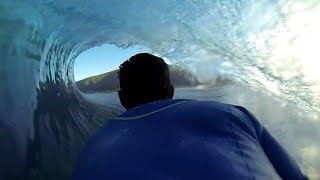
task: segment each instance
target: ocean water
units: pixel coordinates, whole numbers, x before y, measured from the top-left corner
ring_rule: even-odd
[[[218,78],[231,80],[234,84],[214,89],[201,87],[194,89],[178,89],[177,98],[207,99],[243,105],[252,111],[296,159],[304,171],[313,179],[320,179],[320,120],[320,79],[318,54],[320,6],[319,0],[240,0],[236,1],[226,0],[157,0],[153,1],[141,0],[132,1],[128,0],[68,0],[1,0],[0,5],[0,162],[0,179],[65,179],[69,177],[78,154],[85,141],[104,124],[107,119],[116,115],[122,111],[114,94],[107,94],[84,95],[78,91],[74,81],[73,72],[74,61],[79,54],[88,48],[105,44],[112,44],[125,48],[136,45],[143,46],[175,63],[190,68],[201,81],[214,84]],[[97,96],[106,97],[106,100],[97,100]]]

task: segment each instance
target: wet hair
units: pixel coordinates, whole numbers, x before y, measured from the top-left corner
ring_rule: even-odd
[[[164,99],[168,96],[168,92],[171,85],[169,71],[168,66],[163,59],[153,55],[146,53],[141,53],[133,56],[120,65],[118,75],[120,82],[120,90],[126,93],[126,98],[130,100],[132,105],[129,106],[134,106],[158,100]]]

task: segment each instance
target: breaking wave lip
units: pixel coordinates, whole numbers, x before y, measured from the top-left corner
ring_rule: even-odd
[[[319,84],[320,78],[317,68],[315,43],[320,40],[318,20],[320,13],[320,5],[316,0],[304,1],[287,0],[237,1],[183,1],[179,3],[173,0],[151,1],[138,0],[134,1],[102,0],[87,1],[83,0],[71,0],[15,1],[5,0],[0,2],[0,57],[0,98],[4,103],[0,104],[1,129],[0,178],[53,179],[67,179],[83,143],[93,133],[105,122],[105,117],[112,117],[118,114],[100,105],[87,101],[78,91],[73,80],[73,66],[75,58],[83,51],[91,47],[107,43],[124,48],[139,44],[177,64],[187,66],[205,81],[215,81],[219,75],[248,86],[248,91],[241,92],[236,88],[228,88],[228,93],[238,95],[231,98],[248,105],[257,104],[251,107],[254,113],[266,118],[265,125],[273,124],[267,120],[272,117],[288,127],[283,129],[280,124],[270,127],[284,145],[294,149],[290,149],[304,170],[315,178],[319,178],[318,170],[320,166],[315,160],[319,157],[320,135],[314,130],[319,129]],[[285,115],[276,109],[274,105],[248,98],[254,96],[257,91],[269,98],[261,98],[267,101],[273,97],[280,107],[288,107]],[[298,135],[302,136],[296,144],[304,147],[291,146],[287,141]],[[281,118],[295,119],[293,123]],[[262,107],[268,107],[266,116]],[[293,113],[288,110],[297,111]]]

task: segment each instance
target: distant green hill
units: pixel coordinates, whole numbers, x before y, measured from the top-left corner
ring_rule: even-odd
[[[95,76],[84,79],[77,82],[76,83],[80,91],[87,93],[100,92],[110,92],[119,89],[118,70],[115,70],[110,72]],[[172,84],[176,87],[191,87],[201,85],[195,75],[194,75],[189,71],[179,66],[171,66],[169,67],[171,79]]]

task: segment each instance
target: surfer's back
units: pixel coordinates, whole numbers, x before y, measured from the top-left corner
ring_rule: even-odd
[[[265,153],[260,141],[263,129],[261,125],[244,112],[244,108],[212,102],[207,102],[184,100],[166,100],[148,104],[129,110],[117,118],[111,121],[95,136],[90,140],[80,159],[78,168],[75,174],[75,179],[181,179],[280,179],[279,174]],[[298,167],[296,174],[290,172],[291,177],[303,177]]]

